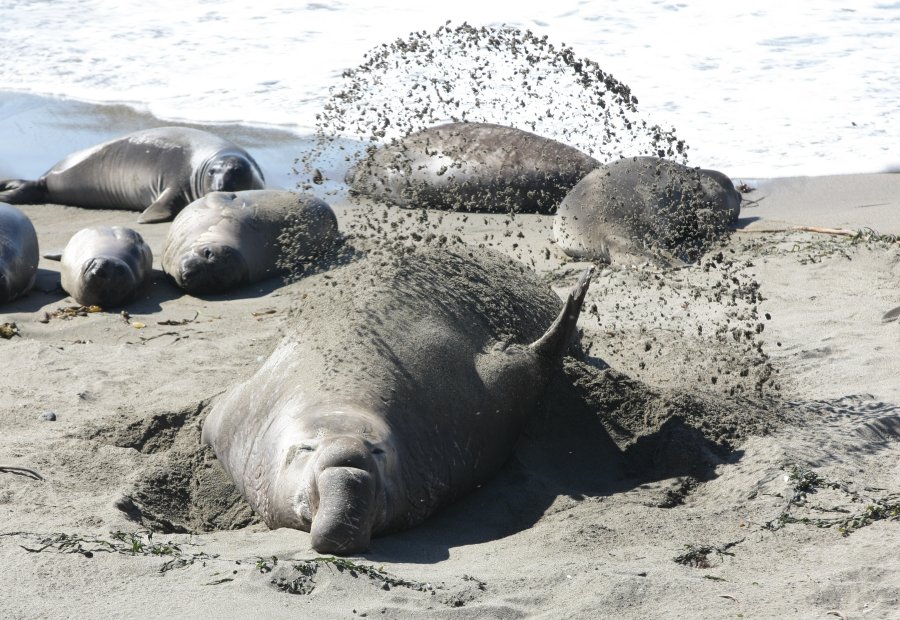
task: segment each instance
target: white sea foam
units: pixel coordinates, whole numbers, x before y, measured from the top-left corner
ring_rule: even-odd
[[[900,71],[900,2],[822,0],[812,3],[760,0],[746,4],[711,0],[607,2],[521,0],[514,5],[470,0],[432,3],[409,0],[323,0],[319,2],[221,0],[187,3],[182,0],[68,0],[64,3],[12,0],[0,4],[0,89],[35,92],[97,102],[126,102],[166,120],[284,127],[298,133],[310,133],[330,87],[340,86],[342,72],[361,63],[367,50],[417,30],[433,31],[446,20],[477,25],[510,25],[548,35],[551,41],[568,44],[631,87],[645,116],[665,127],[674,126],[691,147],[691,163],[720,169],[733,176],[771,176],[876,171],[900,160]]]

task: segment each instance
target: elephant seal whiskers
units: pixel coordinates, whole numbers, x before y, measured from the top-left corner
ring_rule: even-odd
[[[265,182],[259,166],[245,150],[229,141],[208,132],[184,127],[160,127],[136,132],[69,155],[35,181],[14,180],[0,181],[0,201],[21,204],[54,203],[88,208],[123,209],[142,212],[138,222],[145,223],[169,221],[186,205],[211,191],[232,191],[264,188]]]
[[[291,527],[311,532],[311,546],[318,552],[345,554],[366,550],[371,537],[417,525],[439,508],[466,493],[496,473],[512,452],[527,417],[534,411],[552,373],[572,339],[591,274],[587,271],[564,303],[526,267],[500,255],[476,249],[458,251],[425,247],[374,254],[297,284],[304,303],[291,330],[254,376],[230,390],[216,404],[203,425],[202,438],[214,451],[244,497],[270,527]]]

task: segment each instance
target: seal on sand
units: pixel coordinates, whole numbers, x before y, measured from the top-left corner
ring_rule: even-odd
[[[599,164],[595,159],[568,145],[518,129],[493,124],[464,122],[445,124],[425,129],[375,151],[349,172],[347,180],[352,192],[402,207],[422,207],[463,211],[552,213],[569,190]]]
[[[69,155],[35,181],[14,180],[0,181],[0,201],[21,204],[51,203],[90,208],[135,210],[143,212],[137,221],[144,223],[169,221],[184,206],[211,191],[232,191],[263,188],[265,184],[260,167],[247,152],[229,141],[208,132],[184,127],[163,127],[136,132]]]
[[[314,258],[332,248],[338,239],[338,227],[335,215],[326,203],[310,195],[280,190],[251,190],[234,193],[213,192],[188,205],[172,222],[163,249],[162,268],[182,288],[192,294],[220,293],[237,286],[266,279],[280,273],[279,260],[284,254],[279,237],[288,226],[291,230],[291,242],[302,247],[302,252],[292,247],[292,253],[295,257],[302,253],[305,259]]]
[[[570,256],[619,263],[644,263],[648,261],[674,265],[695,261],[714,243],[726,235],[739,216],[741,195],[726,176],[718,171],[693,168],[655,157],[635,157],[623,159],[604,165],[583,178],[563,200],[554,218],[553,231],[555,241]]]
[[[443,250],[425,247],[371,253],[350,264],[300,282],[303,305],[287,335],[254,376],[230,390],[214,406],[203,427],[202,440],[211,446],[241,493],[270,527],[289,527],[309,531],[313,548],[318,552],[345,554],[366,550],[371,537],[411,527],[495,474],[513,450],[525,421],[535,409],[551,375],[576,332],[576,325],[591,273],[585,272],[560,311],[558,297],[522,264],[483,249]]]
[[[118,306],[130,300],[145,283],[152,269],[152,252],[139,233],[131,229],[118,226],[99,226],[80,230],[70,240],[61,254],[46,254],[45,258],[61,261],[61,282],[63,289],[73,297],[79,304],[106,307]]]
[[[28,217],[20,210],[8,204],[0,203],[0,303],[11,301],[29,290],[34,284],[39,261],[38,239],[33,225]]]

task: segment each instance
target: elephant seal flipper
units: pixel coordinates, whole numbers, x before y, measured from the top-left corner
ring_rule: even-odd
[[[12,180],[0,181],[0,202],[15,204],[39,204],[49,202],[47,194],[47,189],[46,184],[42,181],[31,181],[20,179],[14,179]]]
[[[594,267],[589,267],[583,272],[578,281],[569,293],[564,305],[554,322],[542,337],[529,346],[538,354],[547,359],[560,359],[571,343],[577,333],[577,323],[590,282],[594,272]]]
[[[171,187],[167,187],[153,203],[144,210],[138,218],[137,223],[146,224],[165,222],[171,221],[182,207],[181,199],[177,191]]]

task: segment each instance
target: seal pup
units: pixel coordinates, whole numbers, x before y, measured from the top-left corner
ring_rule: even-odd
[[[30,219],[20,210],[8,204],[0,202],[0,303],[9,302],[30,290],[35,281],[40,257],[36,232]]]
[[[693,168],[655,157],[635,157],[617,160],[593,171],[581,180],[563,200],[554,218],[553,233],[556,242],[568,256],[626,264],[654,263],[676,265],[694,261],[713,244],[726,235],[738,218],[742,197],[728,177],[718,171]]]
[[[560,310],[560,299],[523,264],[484,249],[442,250],[425,246],[369,254],[348,265],[302,280],[295,292],[304,298],[290,331],[252,378],[228,391],[214,406],[202,428],[202,441],[210,445],[241,493],[270,528],[287,527],[310,531],[312,548],[321,553],[349,554],[366,550],[371,537],[415,526],[437,510],[492,477],[511,455],[527,417],[533,413],[552,374],[576,332],[576,325],[591,273],[584,274]]]
[[[335,245],[339,237],[336,215],[326,203],[310,195],[280,190],[249,190],[235,193],[213,192],[188,205],[172,222],[165,241],[162,258],[162,269],[173,278],[179,287],[192,294],[220,293],[241,285],[262,280],[281,273],[279,262],[284,253],[279,237],[290,226],[291,242],[303,248],[303,258],[310,259],[325,253]],[[299,253],[293,248],[293,256]]]
[[[588,173],[600,165],[598,161],[571,146],[518,129],[494,124],[461,122],[441,125],[422,130],[376,150],[348,173],[347,181],[353,193],[401,207],[422,207],[463,211],[552,213],[568,191]]]
[[[118,226],[97,226],[80,230],[70,239],[62,253],[45,254],[45,258],[61,261],[61,284],[64,290],[80,304],[104,307],[113,307],[121,305],[133,298],[137,292],[146,283],[152,268],[152,251],[140,234],[129,228]]]
[[[264,188],[265,182],[259,166],[245,150],[227,140],[208,132],[184,127],[161,127],[136,132],[69,155],[36,181],[14,180],[0,181],[0,201],[21,204],[52,203],[89,208],[134,210],[142,212],[137,222],[148,223],[169,221],[186,205],[211,191],[230,191]]]

